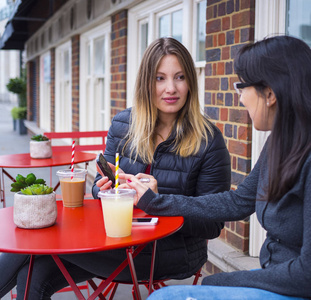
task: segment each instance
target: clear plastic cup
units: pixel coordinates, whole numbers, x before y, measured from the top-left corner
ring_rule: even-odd
[[[60,182],[63,206],[68,207],[78,207],[83,206],[83,203],[85,191],[85,182],[87,173],[87,169],[74,169],[73,172],[69,168],[64,170],[60,170],[56,173],[59,178]]]
[[[132,227],[133,208],[134,198],[136,191],[132,189],[118,189],[118,191],[115,189],[111,189],[107,190],[101,191],[97,194],[101,199],[103,214],[105,228],[107,236],[112,237],[123,237],[130,236]]]

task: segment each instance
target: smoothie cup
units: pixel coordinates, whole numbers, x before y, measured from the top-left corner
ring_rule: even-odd
[[[131,189],[111,189],[109,190],[99,191],[98,195],[101,199],[106,235],[110,237],[123,237],[130,236],[132,227],[133,206],[133,202],[136,191]]]
[[[87,170],[83,169],[78,169],[74,168],[73,173],[70,169],[60,170],[56,173],[59,178],[60,182],[62,198],[64,207],[78,207],[83,206],[83,203],[85,191],[85,183],[87,172]]]

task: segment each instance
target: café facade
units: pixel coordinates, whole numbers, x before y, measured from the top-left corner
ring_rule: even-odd
[[[151,41],[162,36],[171,36],[179,40],[188,48],[194,59],[200,87],[200,101],[202,109],[222,131],[231,156],[232,170],[232,189],[236,188],[249,173],[257,159],[268,134],[257,132],[252,126],[247,112],[237,97],[232,84],[238,79],[233,70],[233,61],[237,52],[244,44],[270,36],[282,34],[290,34],[301,38],[311,45],[310,3],[306,0],[132,0],[16,0],[14,11],[7,23],[0,41],[0,48],[4,50],[23,50],[27,75],[27,129],[33,133],[41,133],[49,131],[85,131],[108,130],[112,117],[127,107],[131,106],[136,75],[143,52]],[[220,238],[209,242],[209,260],[204,269],[206,273],[247,269],[258,267],[258,254],[265,235],[254,215],[244,220],[236,222],[227,222]],[[91,175],[95,176],[95,168],[89,170]]]

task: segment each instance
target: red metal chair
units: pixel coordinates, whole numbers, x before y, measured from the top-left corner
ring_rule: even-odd
[[[74,131],[72,132],[45,132],[44,135],[48,137],[51,141],[52,145],[52,152],[63,151],[71,151],[72,141],[75,140],[75,151],[89,151],[96,152],[96,151],[104,153],[106,146],[106,142],[108,131]],[[64,143],[60,143],[54,140],[60,140],[63,139],[70,139],[70,142],[67,141],[67,144],[63,142]],[[85,198],[93,198],[93,196],[89,193],[85,194]],[[85,138],[84,143],[85,144],[81,144],[80,138]],[[94,138],[99,138],[99,142],[94,143]],[[54,187],[54,191],[59,187],[59,183]],[[50,176],[52,179],[52,171],[50,168]],[[61,199],[61,195],[57,195],[57,199]],[[85,165],[86,170],[88,166],[88,161]]]
[[[103,293],[98,295],[99,299],[104,300],[111,300],[113,299],[119,285],[120,284],[131,284],[133,283],[126,282],[122,282],[114,281],[105,289]],[[150,289],[148,280],[140,281],[137,283],[146,287],[151,293],[155,290],[157,290],[163,287],[167,286],[166,282],[171,279],[166,279],[162,280],[154,280],[151,289]],[[192,285],[196,285],[200,277],[202,277],[201,271],[201,267],[194,275],[195,276]],[[95,290],[97,286],[93,280],[88,280],[89,285]],[[132,290],[132,294],[133,300],[136,300],[135,292],[133,286]],[[97,278],[104,280],[106,279],[98,277]]]
[[[71,151],[71,143],[69,144],[56,145],[52,140],[59,139],[71,139],[76,141],[75,149],[78,151],[100,151],[104,153],[106,146],[106,140],[108,131],[74,131],[72,132],[46,132],[43,134],[50,139],[52,143],[52,151],[67,151],[67,150]],[[87,143],[83,144],[80,143],[80,138],[89,138],[87,139],[101,138],[101,142],[95,144],[91,139],[91,143]]]

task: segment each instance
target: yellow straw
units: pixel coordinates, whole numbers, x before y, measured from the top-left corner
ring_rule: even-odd
[[[116,153],[115,160],[115,185],[116,193],[118,193],[119,179],[119,153]]]

